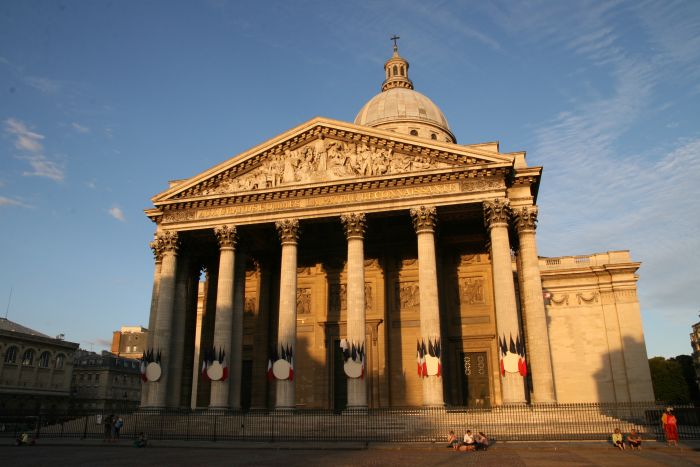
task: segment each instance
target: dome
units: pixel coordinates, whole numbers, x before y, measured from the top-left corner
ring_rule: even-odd
[[[394,55],[385,63],[386,78],[382,87],[382,91],[367,102],[358,113],[354,121],[355,124],[382,128],[397,132],[430,139],[454,143],[456,141],[450,129],[446,118],[438,106],[427,97],[413,89],[413,84],[408,77],[409,63],[398,55],[397,47],[394,47]]]

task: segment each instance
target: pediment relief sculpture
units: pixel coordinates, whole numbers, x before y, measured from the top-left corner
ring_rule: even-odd
[[[241,175],[224,178],[217,183],[201,190],[200,195],[229,194],[244,191],[262,190],[293,185],[333,181],[361,177],[396,175],[433,169],[451,168],[452,165],[424,155],[408,155],[396,152],[391,148],[385,148],[362,142],[348,142],[320,137],[315,140],[296,149],[288,149],[271,155],[256,167]]]

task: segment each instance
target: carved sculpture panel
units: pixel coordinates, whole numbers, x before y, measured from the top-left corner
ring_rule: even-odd
[[[346,284],[331,284],[329,292],[330,293],[329,302],[329,310],[336,313],[347,310],[347,289]],[[373,291],[371,283],[365,283],[364,291],[365,293],[365,307],[366,313],[372,312],[373,306]]]
[[[311,314],[311,288],[297,288],[297,314]]]
[[[234,178],[227,178],[203,191],[201,195],[225,194],[243,191],[259,190],[280,187],[297,183],[323,182],[363,176],[395,175],[424,170],[451,167],[451,165],[423,155],[410,156],[363,142],[346,142],[322,137],[296,149],[289,149],[273,155],[258,166],[244,174]]]
[[[484,279],[480,277],[466,277],[468,278],[463,278],[459,281],[460,297],[461,304],[466,305],[483,304],[485,303],[484,292]]]
[[[420,302],[419,291],[419,287],[417,282],[405,282],[403,283],[398,283],[396,286],[397,297],[401,312],[402,311],[419,311]]]

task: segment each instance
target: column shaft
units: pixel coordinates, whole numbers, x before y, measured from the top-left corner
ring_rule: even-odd
[[[291,349],[293,353],[293,358],[296,358],[296,331],[297,277],[297,248],[298,220],[286,220],[275,223],[280,235],[282,245],[279,299],[278,340],[277,346],[279,351],[280,346]],[[294,379],[278,379],[276,386],[276,409],[293,409],[296,404]]]
[[[490,231],[492,271],[493,276],[495,305],[500,358],[502,399],[505,404],[526,402],[525,391],[525,381],[519,370],[518,362],[519,358],[518,350],[524,349],[524,342],[520,335],[518,314],[516,302],[508,230],[508,221],[510,212],[506,201],[497,200],[492,203],[484,203],[486,224]]]
[[[155,408],[165,408],[168,392],[173,381],[168,371],[169,360],[171,356],[171,337],[176,287],[177,255],[177,233],[171,232],[160,233],[158,240],[161,244],[162,252],[162,262],[159,287],[153,344],[154,354],[160,353],[165,362],[161,362],[162,375],[158,381],[149,383],[149,401],[148,406]]]
[[[421,341],[430,346],[442,347],[438,293],[437,270],[434,232],[436,223],[436,208],[422,206],[411,211],[417,236],[419,279],[419,305]],[[442,370],[439,375],[426,375],[422,377],[423,393],[423,406],[444,406]]]
[[[158,297],[160,276],[162,265],[162,259],[161,252],[156,249],[157,245],[156,242],[152,242],[150,246],[153,250],[155,258],[155,264],[151,304],[150,308],[147,343],[146,349],[152,348],[154,336]],[[151,385],[145,384],[141,384],[141,406],[147,406],[149,399],[148,392]]]
[[[235,253],[235,239],[236,231],[235,227],[223,226],[215,228],[215,233],[219,241],[220,249],[219,272],[218,276],[214,334],[213,345],[213,357],[217,358],[221,352],[225,352],[225,358],[230,361],[233,319],[234,275]],[[225,379],[212,381],[209,408],[229,408],[230,377]]]
[[[365,344],[366,328],[364,258],[364,233],[366,220],[364,214],[354,213],[341,216],[341,220],[344,225],[348,244],[347,271],[347,335],[348,345],[354,345],[362,350],[365,355],[363,364],[366,364],[366,354],[368,350]],[[367,397],[366,376],[360,377],[347,377],[347,388],[348,408],[367,408]]]
[[[544,303],[536,241],[535,228],[537,209],[525,207],[516,211],[517,227],[519,238],[519,255],[521,270],[521,299],[524,310],[528,345],[527,353],[533,388],[533,402],[540,403],[551,403],[556,402],[548,331]]]

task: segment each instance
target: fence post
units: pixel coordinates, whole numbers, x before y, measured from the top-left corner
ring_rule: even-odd
[[[213,441],[216,442],[217,440],[217,422],[218,416],[216,415],[214,415],[214,436]]]
[[[85,418],[84,429],[83,434],[83,438],[81,439],[86,439],[87,435],[87,430],[89,415],[86,415]]]

